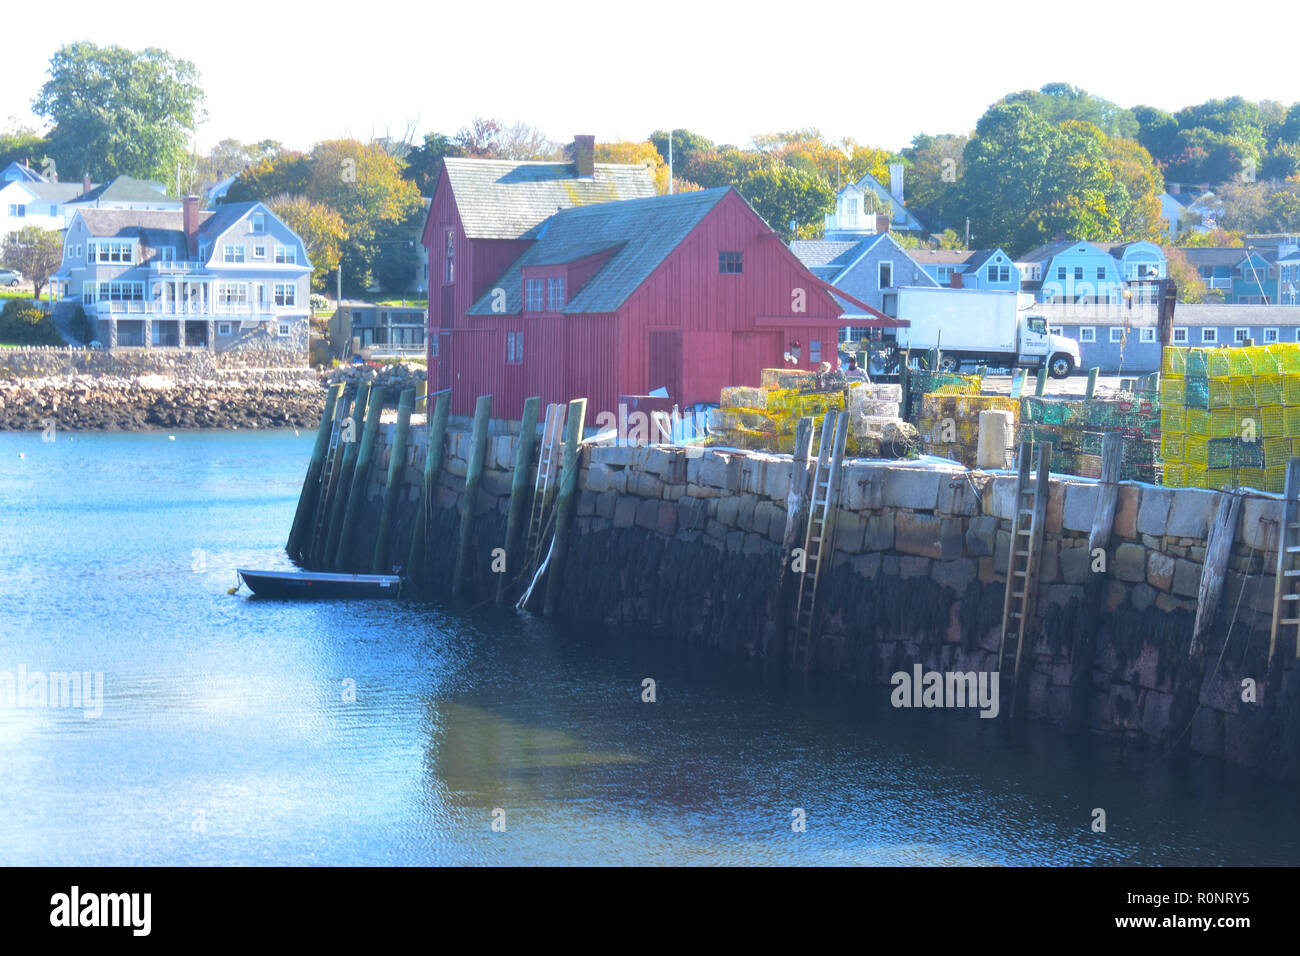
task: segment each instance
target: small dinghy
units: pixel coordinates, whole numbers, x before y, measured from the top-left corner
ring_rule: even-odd
[[[396,598],[400,596],[402,578],[396,575],[317,572],[297,570],[265,571],[239,568],[236,575],[258,597],[303,599],[308,598]]]

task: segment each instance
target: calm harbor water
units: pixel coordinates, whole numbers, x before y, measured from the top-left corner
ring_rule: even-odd
[[[1016,741],[974,715],[901,711],[764,683],[647,639],[561,628],[511,611],[387,602],[273,603],[230,594],[236,565],[288,566],[283,547],[312,440],[310,433],[241,431],[57,436],[0,434],[0,678],[73,671],[103,674],[102,702],[86,707],[38,707],[0,698],[0,864],[1052,864],[1300,864],[1300,816],[1293,790],[1205,765],[1185,774],[1154,758],[1122,761],[1076,747],[1048,729]],[[640,701],[644,677],[657,680],[657,703]],[[1092,809],[1106,809],[1107,833],[1091,832]],[[806,833],[790,828],[795,807],[806,811]],[[505,832],[492,832],[496,808],[504,810]]]

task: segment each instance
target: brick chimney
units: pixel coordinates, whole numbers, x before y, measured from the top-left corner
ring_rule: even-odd
[[[90,178],[88,174],[83,174],[83,179],[82,183],[83,187],[83,196],[87,194],[91,191],[92,186]]]
[[[183,202],[183,227],[187,242],[188,257],[192,259],[197,258],[197,235],[199,224],[199,198],[192,194],[184,197]]]
[[[589,179],[594,178],[594,157],[595,139],[594,135],[574,135],[574,152],[576,172],[577,177],[581,179]]]
[[[876,222],[876,233],[888,233],[890,230],[890,216],[887,214],[876,214],[875,218]]]

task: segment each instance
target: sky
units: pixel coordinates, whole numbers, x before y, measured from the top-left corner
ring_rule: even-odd
[[[1249,99],[1300,100],[1300,72],[1294,65],[1296,14],[1283,3],[1253,2],[1239,23],[1220,12],[1208,19],[1199,7],[1093,1],[1056,11],[1043,2],[1000,2],[986,6],[921,0],[890,5],[802,0],[798,3],[665,2],[458,3],[328,0],[313,3],[230,0],[214,7],[183,4],[148,9],[70,0],[0,57],[0,124],[42,126],[29,110],[58,46],[80,40],[135,49],[156,46],[197,64],[206,96],[207,117],[195,134],[199,153],[222,138],[275,139],[294,149],[335,137],[403,136],[413,123],[417,139],[429,131],[453,133],[479,116],[527,122],[561,143],[586,132],[602,140],[643,139],[656,128],[686,128],[720,143],[747,145],[754,134],[815,126],[828,135],[896,151],[918,133],[967,132],[990,104],[1009,92],[1064,81],[1128,107],[1142,103],[1168,110],[1237,93]]]

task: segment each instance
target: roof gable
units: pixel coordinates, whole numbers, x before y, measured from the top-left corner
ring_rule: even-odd
[[[523,162],[449,157],[443,160],[443,173],[452,192],[466,236],[470,238],[501,239],[533,238],[529,232],[558,211],[577,206],[652,197],[656,194],[649,168],[639,165],[595,163],[593,178],[577,179],[574,164],[563,162]]]
[[[504,314],[519,314],[522,309],[523,268],[567,264],[613,248],[609,259],[569,301],[562,311],[567,314],[612,312],[618,309],[717,204],[732,190],[731,186],[708,190],[598,204],[577,206],[557,212],[544,222],[533,245],[516,260],[496,284],[506,292]],[[466,314],[483,315],[501,314],[492,310],[490,289]]]
[[[181,200],[167,196],[162,188],[157,184],[124,175],[120,176],[88,192],[76,201],[89,203],[100,202],[168,202],[180,206]]]

